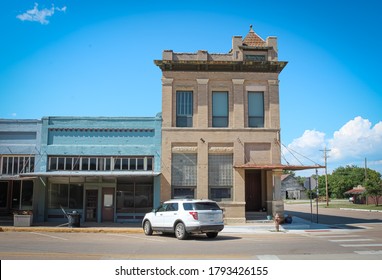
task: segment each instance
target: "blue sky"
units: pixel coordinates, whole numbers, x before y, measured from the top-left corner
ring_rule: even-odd
[[[238,35],[246,36],[252,23],[255,32],[263,38],[278,36],[279,60],[289,61],[280,77],[281,134],[283,145],[283,163],[300,164],[288,151],[296,151],[305,157],[295,154],[302,164],[312,164],[307,158],[323,165],[323,147],[330,149],[328,161],[329,172],[337,167],[352,164],[363,166],[366,157],[369,167],[382,173],[382,87],[380,79],[382,60],[379,52],[382,48],[380,4],[378,0],[350,1],[316,0],[234,1],[138,1],[42,0],[2,0],[0,4],[1,43],[0,48],[0,118],[23,119],[39,119],[44,116],[154,116],[161,111],[161,71],[153,63],[153,59],[161,59],[162,51],[169,49],[179,52],[195,52],[199,50],[207,50],[212,53],[226,53],[231,49],[231,36]]]

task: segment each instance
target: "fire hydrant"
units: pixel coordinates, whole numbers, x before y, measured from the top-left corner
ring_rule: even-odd
[[[281,218],[279,214],[277,213],[276,213],[274,218],[276,231],[279,232],[279,227],[281,220]]]

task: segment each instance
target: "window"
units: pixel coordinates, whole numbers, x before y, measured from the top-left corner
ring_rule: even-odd
[[[48,208],[61,208],[59,207],[74,209],[83,209],[83,184],[50,184],[48,188]]]
[[[32,208],[33,194],[33,181],[29,180],[22,181],[18,180],[14,180],[16,181],[13,181],[12,192],[12,196],[11,205],[12,209],[23,210]]]
[[[153,205],[153,179],[148,177],[146,178],[135,178],[131,180],[123,182],[119,182],[117,186],[117,192],[116,207],[117,213],[144,213],[148,212],[152,209]]]
[[[233,154],[210,154],[208,157],[208,174],[209,194],[209,198],[217,201],[228,200],[232,200],[233,174]]]
[[[176,94],[176,127],[192,127],[193,118],[193,92],[191,91],[177,91]]]
[[[9,175],[13,175],[25,173],[34,172],[34,163],[35,159],[34,156],[2,156],[0,162],[0,174]]]
[[[264,127],[264,93],[262,92],[249,92],[248,95],[248,126],[251,127]]]
[[[245,57],[247,61],[265,61],[266,59],[265,60],[265,55],[246,55]]]
[[[167,203],[166,211],[178,211],[178,203],[169,203],[168,205]]]
[[[174,153],[172,156],[171,178],[173,193],[173,198],[195,198],[195,191],[197,183],[197,154]]]
[[[79,170],[86,171],[105,171],[117,170],[132,171],[139,170],[144,171],[148,170],[149,171],[153,169],[153,157],[120,157],[116,158],[110,157],[56,157],[52,156],[54,157],[49,157],[48,166],[49,171],[54,171],[58,170],[63,171]],[[26,169],[27,170],[33,169],[34,165],[34,158],[32,159]],[[6,172],[8,169],[8,161],[6,161],[6,166],[3,168]],[[13,170],[14,161],[11,161],[10,170]],[[17,166],[20,167],[19,163]]]
[[[8,182],[6,181],[0,181],[0,208],[6,208],[8,205]]]
[[[215,127],[228,127],[228,92],[213,92],[212,95],[212,126]]]

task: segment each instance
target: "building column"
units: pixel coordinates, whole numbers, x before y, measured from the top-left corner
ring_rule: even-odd
[[[209,117],[208,112],[208,85],[209,79],[196,79],[198,85],[197,88],[197,105],[198,106],[194,106],[195,111],[196,109],[197,111],[193,113],[197,113],[197,124],[194,123],[194,127],[203,128],[207,128],[208,126],[208,121]],[[195,105],[195,101],[194,100],[194,105]]]
[[[272,209],[272,213],[273,217],[277,212],[283,219],[284,215],[284,204],[282,199],[281,198],[281,180],[282,170],[280,169],[275,169],[272,171],[273,183],[273,194]]]
[[[197,165],[197,183],[196,198],[201,199],[208,199],[209,197],[208,172],[208,143],[205,138],[204,140],[202,137],[198,143]]]
[[[162,123],[162,127],[172,127],[173,125],[173,114],[174,110],[173,105],[173,92],[172,94],[173,86],[173,79],[171,78],[164,78],[163,76],[162,81],[162,118],[163,122]]]
[[[245,113],[244,98],[244,79],[232,79],[233,87],[233,121],[231,117],[231,119],[233,124],[233,128],[243,128],[245,123],[244,118]]]
[[[268,116],[269,122],[268,124],[270,128],[280,129],[280,119],[279,98],[279,80],[268,80],[268,85],[269,91],[268,89],[269,99],[269,118]]]

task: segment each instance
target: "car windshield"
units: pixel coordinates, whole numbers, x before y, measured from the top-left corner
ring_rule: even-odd
[[[192,202],[194,203],[185,203],[183,204],[184,210],[220,210],[219,206],[216,203],[212,202],[196,202],[198,203]]]

